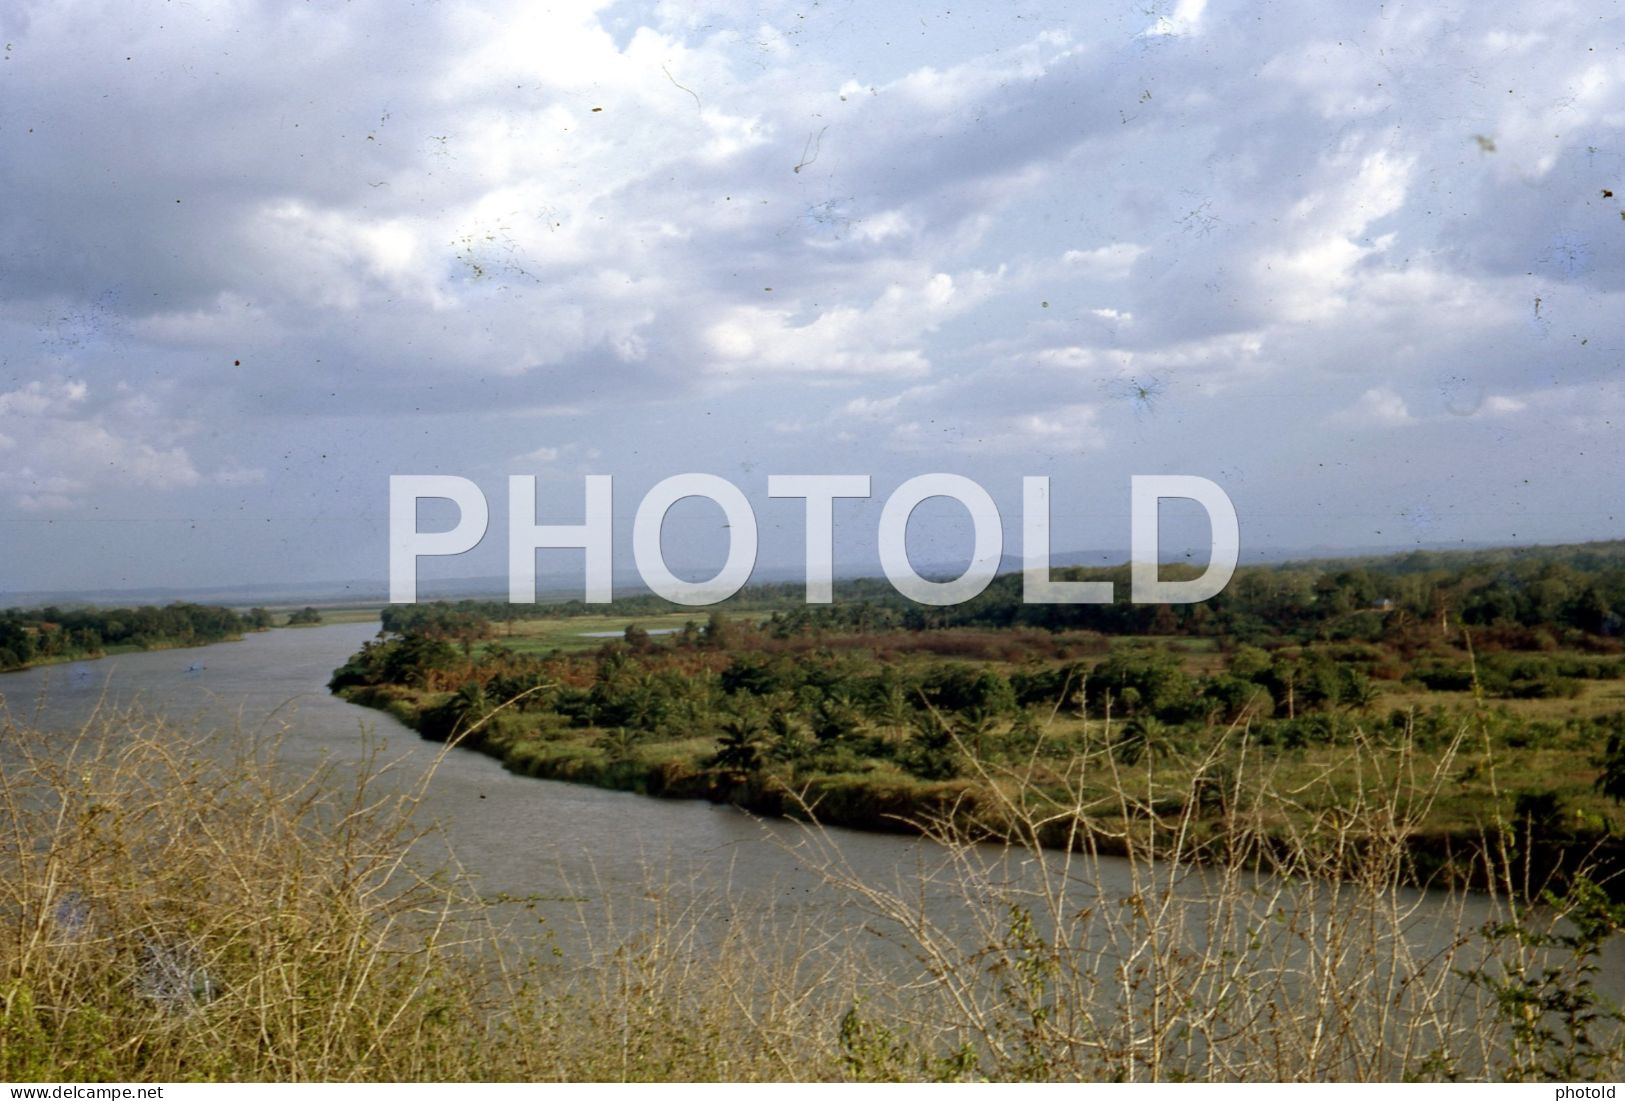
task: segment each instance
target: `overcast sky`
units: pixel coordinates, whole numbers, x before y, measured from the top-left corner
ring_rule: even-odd
[[[507,474],[538,475],[543,518],[580,519],[584,473],[613,474],[623,536],[644,489],[691,469],[728,477],[756,502],[766,566],[800,561],[800,504],[766,499],[768,473],[871,473],[877,500],[836,512],[843,557],[861,566],[884,495],[908,476],[941,470],[970,476],[994,494],[1018,551],[1022,474],[1052,477],[1057,548],[1126,548],[1130,474],[1202,474],[1235,501],[1244,556],[1277,549],[1567,541],[1619,536],[1625,391],[1625,22],[1613,3],[1016,3],[949,8],[846,0],[726,3],[257,3],[8,1],[0,13],[0,597],[9,591],[387,579],[387,476],[436,472],[472,478],[492,500],[492,536],[441,575],[502,574]],[[719,565],[719,517],[691,500],[672,514],[672,557]],[[945,504],[916,515],[918,556],[956,556],[956,510]]]

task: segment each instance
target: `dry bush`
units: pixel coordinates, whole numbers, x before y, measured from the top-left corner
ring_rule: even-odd
[[[355,767],[330,766],[302,775],[278,763],[275,741],[191,738],[149,717],[105,714],[74,735],[55,737],[0,722],[0,1079],[16,1081],[766,1079],[838,1075],[833,1033],[846,990],[831,995],[833,972],[811,973],[806,962],[821,955],[807,930],[737,911],[704,884],[663,882],[654,870],[635,904],[593,885],[604,905],[581,909],[567,933],[583,950],[561,959],[550,934],[516,933],[522,919],[537,928],[524,900],[482,899],[447,857],[445,840],[413,826],[414,809],[429,778],[388,767],[374,751]]]
[[[1625,1070],[1625,1019],[1597,984],[1603,951],[1625,925],[1625,911],[1582,875],[1565,891],[1531,903],[1506,831],[1487,832],[1475,855],[1489,890],[1469,892],[1439,882],[1420,890],[1412,841],[1469,734],[1465,724],[1447,753],[1423,757],[1409,742],[1377,746],[1359,738],[1340,768],[1286,791],[1236,728],[1192,769],[1192,786],[1170,815],[1149,763],[1139,772],[1119,767],[1106,743],[1035,785],[1040,748],[1026,766],[997,767],[973,761],[985,801],[911,823],[937,842],[938,864],[917,877],[883,884],[850,865],[831,836],[812,831],[801,854],[867,908],[910,969],[888,960],[895,996],[855,1011],[842,1034],[851,1074],[876,1077],[912,1075],[1005,1079],[1222,1080],[1608,1079]],[[1081,780],[1091,767],[1110,767],[1115,791],[1105,798]]]
[[[497,1042],[504,1017],[492,1011],[509,991],[480,908],[451,877],[427,878],[412,864],[411,792],[389,782],[375,757],[349,776],[330,769],[300,778],[277,766],[273,745],[240,742],[226,756],[150,719],[125,714],[103,716],[75,735],[48,737],[6,722],[0,731],[0,1077],[16,1079],[405,1079],[493,1070],[461,1053]]]
[[[583,883],[579,908],[552,940],[511,931],[512,900],[482,900],[411,824],[424,777],[402,777],[371,756],[358,767],[299,775],[277,764],[274,745],[235,738],[206,745],[146,718],[106,715],[73,737],[52,737],[0,724],[0,1077],[11,1080],[926,1079],[1330,1079],[1617,1077],[1622,1069],[1618,1021],[1592,987],[1598,949],[1624,917],[1598,894],[1569,894],[1557,908],[1525,905],[1503,880],[1487,895],[1408,887],[1407,839],[1443,780],[1405,746],[1356,745],[1345,768],[1297,791],[1282,791],[1237,730],[1195,772],[1211,780],[1172,816],[1152,805],[1151,770],[1122,770],[1108,804],[1082,790],[1080,761],[1060,787],[1030,783],[1042,746],[1027,766],[975,765],[997,802],[916,824],[931,834],[915,868],[854,868],[838,835],[809,825],[795,847],[841,893],[823,910],[787,913],[707,879],[651,868],[641,891]],[[1335,793],[1341,810],[1320,812],[1313,830],[1282,830]]]

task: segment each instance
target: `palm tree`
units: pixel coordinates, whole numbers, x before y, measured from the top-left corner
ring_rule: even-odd
[[[1381,697],[1381,690],[1368,678],[1361,674],[1350,681],[1345,690],[1344,697],[1350,709],[1356,711],[1366,711]]]
[[[1111,749],[1123,765],[1132,766],[1144,757],[1151,758],[1166,754],[1169,748],[1167,740],[1168,727],[1154,716],[1142,715],[1130,720],[1123,728],[1122,733]]]
[[[718,752],[712,758],[713,765],[739,773],[753,773],[759,771],[763,764],[767,747],[766,731],[760,718],[755,715],[736,715],[723,720]]]
[[[463,684],[447,704],[455,719],[455,730],[464,733],[485,719],[490,713],[492,708],[483,685],[479,681],[471,680]]]
[[[837,689],[820,699],[812,718],[813,732],[820,742],[832,743],[862,733],[864,722],[861,712],[848,691]]]
[[[600,743],[612,763],[622,763],[631,759],[638,743],[637,732],[626,727],[618,727],[601,736]]]
[[[937,711],[917,712],[912,721],[914,731],[903,756],[907,768],[916,775],[926,779],[949,779],[959,774],[961,761],[952,727]]]
[[[901,685],[894,680],[885,685],[876,701],[873,714],[885,727],[900,731],[907,728],[914,713],[914,709]]]
[[[811,747],[800,719],[790,707],[782,706],[773,710],[768,716],[768,726],[772,742],[771,755],[776,759],[793,763],[803,757]]]
[[[973,757],[981,760],[983,740],[995,733],[999,725],[998,716],[989,709],[982,707],[976,707],[959,719],[958,725],[962,741],[968,742]]]

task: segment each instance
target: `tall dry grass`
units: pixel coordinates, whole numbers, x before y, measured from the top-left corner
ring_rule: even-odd
[[[1554,906],[1525,905],[1505,882],[1486,895],[1408,887],[1406,839],[1445,779],[1402,745],[1360,745],[1334,776],[1341,809],[1283,840],[1280,827],[1325,800],[1323,789],[1281,790],[1237,731],[1197,772],[1213,780],[1169,816],[1146,770],[1122,769],[1109,807],[1077,783],[1036,785],[1022,767],[977,766],[996,802],[918,825],[933,838],[923,870],[885,877],[852,864],[838,835],[809,827],[792,845],[843,900],[819,917],[776,912],[702,883],[673,883],[657,868],[634,899],[586,884],[572,954],[508,923],[516,903],[483,899],[413,823],[424,778],[394,775],[380,758],[302,776],[278,764],[274,743],[238,739],[225,754],[146,717],[118,713],[65,737],[0,724],[0,1078],[13,1080],[940,1079],[1332,1079],[1617,1077],[1622,1067],[1619,1020],[1595,991],[1597,955],[1621,915],[1598,896],[1569,894]],[[1223,803],[1218,831],[1196,812]]]
[[[589,957],[559,959],[545,933],[519,933],[524,904],[480,897],[460,869],[446,864],[446,843],[413,823],[426,776],[402,775],[373,751],[357,766],[331,766],[303,775],[279,764],[276,741],[195,739],[149,716],[105,714],[73,735],[52,735],[0,721],[0,1080],[436,1080],[793,1078],[819,1076],[837,1064],[808,1021],[831,976],[805,970],[814,952],[801,933],[765,925],[766,915],[734,913],[727,899],[652,881],[638,905],[579,914]]]
[[[351,775],[329,770],[300,778],[277,766],[272,746],[244,741],[225,757],[154,720],[126,714],[106,716],[72,736],[48,736],[5,723],[0,758],[0,1074],[10,1078],[271,1079],[420,1078],[457,1067],[478,1070],[456,1052],[500,1040],[506,973],[499,958],[478,952],[488,934],[480,908],[452,876],[428,876],[408,859],[415,841],[408,794],[381,780],[377,757]]]
[[[1618,1077],[1625,1068],[1625,1021],[1613,1000],[1625,986],[1618,934],[1625,931],[1625,911],[1581,870],[1563,882],[1535,883],[1508,823],[1493,824],[1463,861],[1477,867],[1420,868],[1414,839],[1472,739],[1467,722],[1444,753],[1420,753],[1408,737],[1379,744],[1358,737],[1340,766],[1288,789],[1237,726],[1190,768],[1190,788],[1170,799],[1148,757],[1138,770],[1117,763],[1109,720],[1096,746],[1073,759],[1058,779],[1038,745],[1027,763],[994,768],[961,744],[985,801],[912,823],[939,845],[935,906],[917,884],[875,884],[820,833],[809,842],[830,878],[865,904],[914,963],[912,998],[889,1005],[885,1016],[847,1021],[858,1050],[851,1065],[884,1078],[924,1069],[1012,1079],[1367,1081]],[[1114,777],[1107,796],[1083,777],[1104,768]],[[1468,869],[1483,887],[1471,892],[1457,886]]]

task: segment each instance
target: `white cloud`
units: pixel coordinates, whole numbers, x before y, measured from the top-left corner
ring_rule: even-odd
[[[1508,415],[1522,412],[1528,408],[1527,402],[1517,398],[1501,395],[1491,395],[1485,400],[1483,408],[1485,412],[1492,415]]]
[[[1403,206],[1412,164],[1385,151],[1364,153],[1350,150],[1330,159],[1323,167],[1325,184],[1294,203],[1284,222],[1286,239],[1281,246],[1260,256],[1253,271],[1258,284],[1282,320],[1298,322],[1326,320],[1345,308],[1359,263],[1392,247],[1392,237],[1360,240],[1369,226]]]
[[[23,460],[0,470],[0,491],[10,491],[17,507],[32,510],[66,508],[94,491],[124,488],[172,490],[198,485],[202,479],[184,448],[163,438],[165,432],[181,427],[176,423],[152,419],[153,408],[145,397],[130,391],[116,392],[105,401],[97,400],[86,383],[80,381],[35,379],[14,390],[0,393],[0,416],[6,417],[10,446]]]
[[[706,332],[708,349],[715,358],[709,370],[722,375],[741,373],[752,376],[778,373],[848,375],[877,375],[901,378],[923,376],[932,369],[922,344],[942,323],[987,298],[1000,276],[974,272],[961,282],[941,271],[905,284],[893,283],[865,307],[845,305],[825,309],[809,320],[799,321],[794,307],[736,306]]]
[[[262,469],[230,465],[214,471],[207,480],[219,485],[230,486],[250,486],[264,484],[267,480],[267,473]]]
[[[1103,450],[1107,438],[1099,423],[1099,409],[1089,402],[1050,406],[1042,412],[979,415],[968,411],[951,421],[936,422],[912,420],[897,425],[888,438],[888,447],[901,452],[973,454],[1029,456],[1067,452],[1079,453]]]
[[[1366,390],[1353,405],[1335,414],[1332,419],[1336,423],[1360,426],[1372,426],[1391,427],[1411,424],[1415,421],[1402,397],[1389,387],[1377,387]]]
[[[1071,249],[1063,253],[1061,258],[1062,264],[1078,273],[1109,279],[1121,279],[1130,274],[1134,263],[1147,250],[1142,246],[1125,242],[1108,245],[1086,250]]]
[[[842,416],[870,420],[886,420],[894,413],[903,395],[894,395],[886,398],[874,399],[860,397],[848,401],[841,409]]]
[[[34,380],[16,390],[0,393],[0,416],[23,418],[65,417],[72,414],[84,401],[89,389],[82,381],[57,381]]]
[[[1143,32],[1148,36],[1170,36],[1192,34],[1199,29],[1202,16],[1207,6],[1207,0],[1179,0],[1171,14],[1157,13],[1155,22]]]
[[[1566,0],[1545,6],[1250,9],[1176,0],[1117,11],[1054,10],[1041,30],[1001,9],[922,15],[878,5],[860,20],[826,6],[531,4],[356,6],[321,15],[270,5],[149,11],[105,2],[36,6],[8,33],[7,126],[0,133],[8,200],[0,214],[0,488],[17,508],[58,509],[106,494],[288,515],[292,502],[371,516],[386,467],[485,470],[518,461],[561,476],[588,457],[559,439],[602,439],[607,468],[645,473],[671,455],[721,468],[811,449],[849,431],[848,455],[902,472],[921,457],[1095,447],[1110,436],[1110,461],[1224,452],[1251,470],[1285,470],[1280,433],[1234,440],[1243,397],[1273,424],[1396,426],[1460,433],[1459,479],[1495,478],[1498,434],[1604,433],[1614,409],[1545,395],[1588,392],[1614,375],[1625,338],[1625,253],[1615,247],[1625,169],[1625,66],[1594,44],[1618,22]],[[1375,496],[1397,477],[1360,431],[1310,440]],[[1277,473],[1253,475],[1261,498],[1305,489]],[[1153,383],[1166,401],[1119,400]]]

